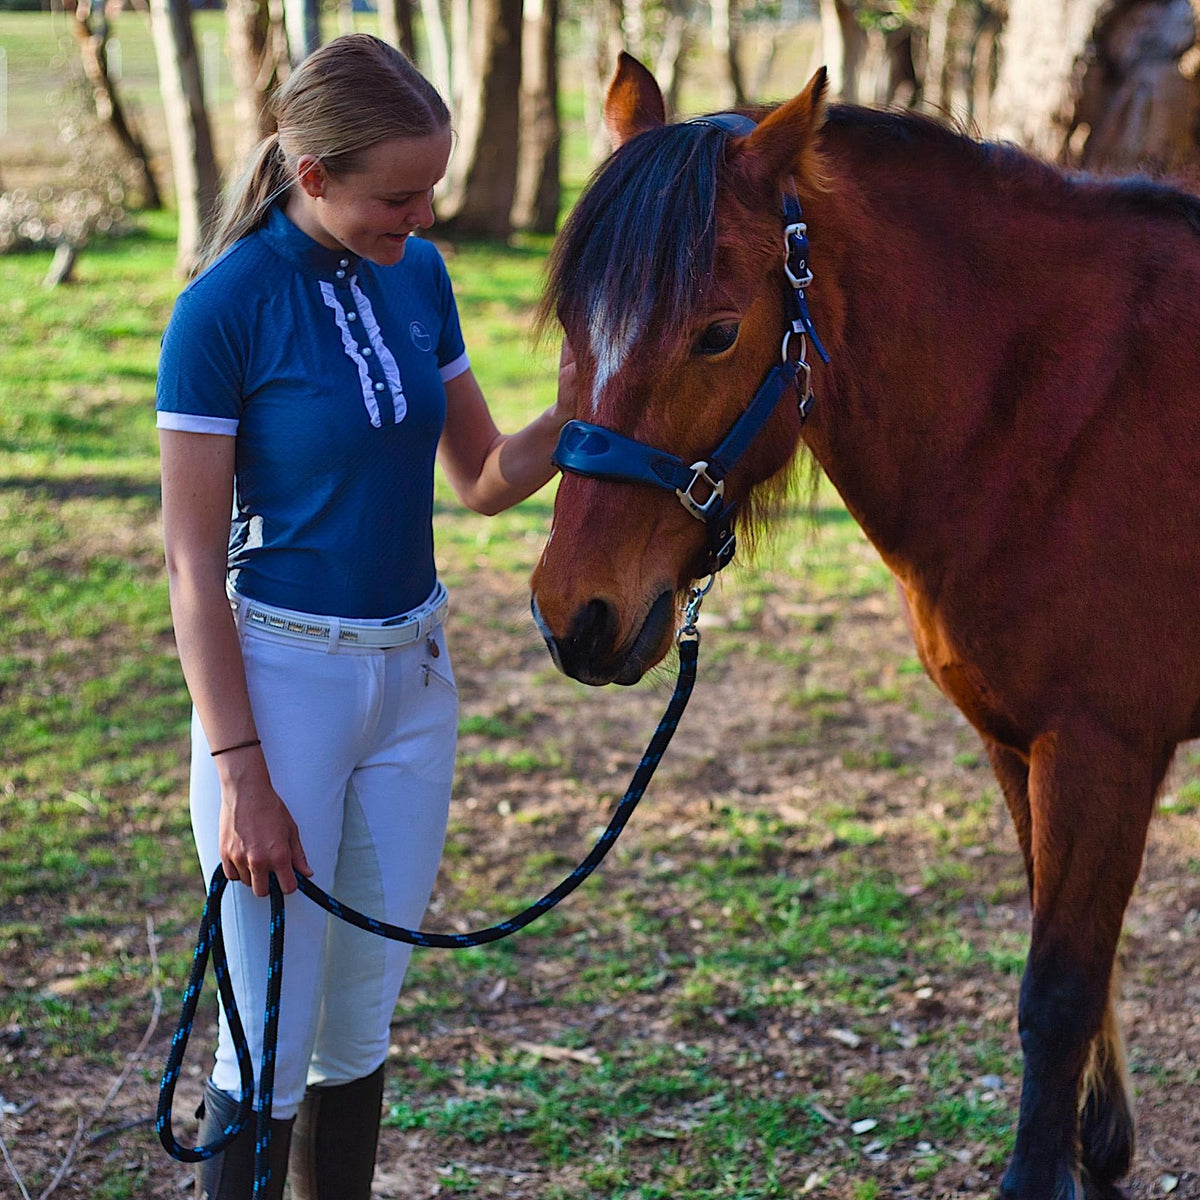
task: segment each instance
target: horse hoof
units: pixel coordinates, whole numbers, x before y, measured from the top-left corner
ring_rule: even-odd
[[[1085,1172],[1083,1176],[1083,1192],[1084,1200],[1130,1200],[1130,1193],[1123,1187],[1111,1182],[1102,1182],[1094,1179]]]
[[[1073,1169],[1058,1172],[1052,1180],[1045,1175],[1018,1173],[1011,1166],[1001,1183],[999,1191],[1000,1200],[1117,1200],[1119,1193],[1093,1193],[1088,1191],[1082,1174]]]

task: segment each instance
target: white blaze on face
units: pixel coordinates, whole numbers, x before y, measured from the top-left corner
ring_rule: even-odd
[[[592,415],[598,414],[601,397],[607,385],[623,367],[641,331],[641,318],[637,311],[614,313],[606,302],[601,301],[592,305],[589,333],[592,354],[597,365],[592,392]]]

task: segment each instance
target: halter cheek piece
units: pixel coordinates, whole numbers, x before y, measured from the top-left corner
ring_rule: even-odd
[[[551,460],[563,471],[591,478],[647,485],[674,492],[687,512],[705,523],[709,574],[715,574],[732,560],[737,544],[733,528],[737,503],[724,504],[725,479],[767,421],[781,397],[802,372],[804,377],[798,406],[802,422],[806,418],[814,398],[806,355],[808,338],[825,364],[830,361],[813,327],[804,291],[814,278],[808,266],[809,248],[800,204],[792,186],[783,196],[784,270],[789,286],[785,302],[788,321],[783,337],[780,362],[772,366],[750,402],[718,447],[706,458],[687,465],[679,457],[594,424],[572,419],[564,425]],[[729,136],[743,136],[755,129],[755,122],[741,114],[724,113],[685,122],[717,128]],[[795,354],[788,352],[795,337]]]

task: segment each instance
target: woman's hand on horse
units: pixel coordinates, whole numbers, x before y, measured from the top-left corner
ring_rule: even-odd
[[[223,780],[219,833],[219,853],[226,878],[248,884],[257,896],[268,896],[270,874],[275,873],[283,893],[290,894],[297,889],[296,874],[312,876],[301,842],[298,828],[289,811],[270,783],[265,764],[261,762],[249,766],[237,779]]]
[[[562,343],[558,375],[558,388],[555,409],[563,423],[575,417],[577,410],[576,365],[574,354],[568,341],[564,338]]]

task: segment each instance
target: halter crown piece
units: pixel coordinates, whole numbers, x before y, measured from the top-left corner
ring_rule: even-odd
[[[737,544],[733,527],[737,503],[724,504],[724,484],[727,476],[761,430],[786,390],[802,372],[804,377],[798,407],[802,423],[807,417],[814,399],[806,353],[809,338],[824,363],[830,361],[812,323],[804,290],[812,283],[806,226],[793,181],[783,196],[784,272],[789,285],[785,301],[788,322],[783,335],[780,361],[770,369],[748,405],[718,447],[706,458],[687,465],[677,456],[594,424],[573,419],[564,425],[551,460],[562,470],[586,477],[653,486],[674,492],[687,512],[706,524],[707,572],[714,575],[732,560]],[[752,119],[734,112],[694,118],[684,124],[712,126],[728,136],[745,136],[757,126]],[[788,354],[793,338],[797,339],[795,354]],[[695,492],[698,486],[708,491],[700,499]]]

